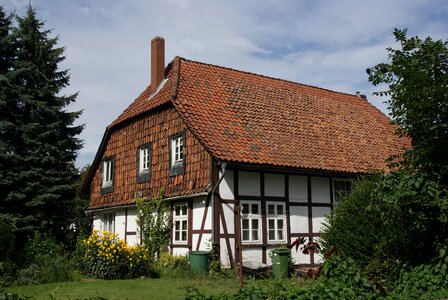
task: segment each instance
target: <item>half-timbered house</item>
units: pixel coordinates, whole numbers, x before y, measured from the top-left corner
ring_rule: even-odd
[[[396,128],[387,117],[361,96],[348,94],[176,57],[165,67],[164,39],[157,37],[152,40],[151,53],[151,82],[130,106],[107,127],[84,186],[90,197],[88,212],[92,218],[93,229],[113,231],[131,244],[139,242],[135,203],[136,194],[149,198],[164,187],[166,200],[171,206],[172,233],[169,248],[173,255],[184,255],[191,250],[207,250],[212,241],[218,245],[221,260],[224,265],[232,268],[239,259],[254,260],[270,264],[269,251],[278,245],[289,244],[301,235],[314,241],[319,235],[324,217],[329,214],[342,195],[351,189],[351,178],[386,168],[385,159],[404,150],[410,143],[394,134]],[[291,251],[296,264],[312,264],[319,261],[320,257]]]

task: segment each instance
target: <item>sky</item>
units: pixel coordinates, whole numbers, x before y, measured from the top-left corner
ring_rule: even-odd
[[[227,0],[60,0],[1,0],[5,10],[23,16],[29,2],[33,6],[39,19],[46,21],[44,28],[52,30],[48,37],[59,37],[58,46],[65,47],[65,59],[60,65],[60,69],[70,69],[70,86],[64,89],[63,94],[79,93],[76,102],[67,108],[71,111],[84,110],[76,124],[84,124],[85,128],[80,137],[85,145],[80,151],[75,165],[79,168],[92,163],[106,127],[150,84],[150,41],[154,36],[165,37],[166,65],[176,56],[207,63],[255,73],[352,94],[359,92],[366,95],[369,102],[388,115],[388,111],[383,99],[371,94],[384,88],[372,86],[367,79],[366,69],[387,60],[387,47],[398,48],[393,36],[393,28],[408,28],[408,36],[430,37],[446,40],[448,36],[448,1],[440,0]]]

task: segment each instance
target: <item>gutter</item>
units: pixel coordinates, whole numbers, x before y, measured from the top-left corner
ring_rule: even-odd
[[[211,219],[212,231],[211,238],[214,244],[215,242],[215,219],[214,212],[215,214],[214,208],[214,204],[215,200],[214,197],[214,193],[220,184],[224,177],[226,172],[227,162],[222,162],[221,167],[221,173],[218,181],[214,187],[211,192]]]

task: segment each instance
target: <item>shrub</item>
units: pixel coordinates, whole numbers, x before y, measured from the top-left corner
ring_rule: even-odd
[[[328,252],[331,248],[336,248],[342,252],[346,256],[353,258],[360,264],[367,265],[375,254],[377,244],[379,243],[381,238],[379,229],[381,226],[381,215],[379,211],[372,208],[376,200],[375,196],[372,192],[376,186],[380,176],[376,176],[355,182],[353,192],[347,195],[338,205],[331,215],[328,216],[325,223],[323,224],[324,228],[321,234],[324,252]]]
[[[86,275],[101,279],[114,279],[135,278],[141,276],[150,276],[154,274],[151,264],[148,251],[143,246],[137,246],[131,247],[123,240],[118,238],[117,235],[109,232],[104,232],[100,235],[98,231],[94,231],[84,242],[85,248],[83,271]]]

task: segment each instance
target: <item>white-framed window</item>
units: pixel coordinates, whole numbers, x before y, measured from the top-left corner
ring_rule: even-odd
[[[102,176],[101,189],[101,193],[108,193],[113,191],[113,187],[114,171],[115,167],[114,164],[114,159],[112,158],[106,158],[108,159],[103,159],[102,164]]]
[[[179,204],[175,204],[173,208],[173,224],[174,230],[173,239],[173,243],[182,244],[186,244],[188,241],[188,207],[187,203],[183,203]]]
[[[139,147],[137,153],[137,182],[140,183],[148,182],[150,180],[151,162],[151,148],[150,144],[146,144]]]
[[[262,227],[261,218],[261,205],[260,201],[241,201],[241,225],[242,243],[261,243],[261,225]]]
[[[284,203],[276,202],[266,202],[267,220],[267,238],[269,242],[273,242],[277,243],[286,241],[286,212]]]
[[[351,192],[352,188],[352,183],[350,179],[333,179],[333,196],[334,202],[335,204],[339,203],[342,199],[344,197]]]
[[[186,134],[182,133],[171,137],[169,141],[170,163],[170,176],[176,175],[184,173],[185,162],[184,161],[184,153],[185,135]]]
[[[151,163],[150,156],[150,151],[149,146],[144,146],[139,149],[139,173],[145,173],[149,172],[150,164]]]
[[[115,232],[115,226],[114,222],[115,218],[115,214],[113,213],[105,213],[103,216],[103,232],[106,231],[113,233]]]
[[[177,163],[181,163],[183,159],[183,146],[184,140],[183,142],[183,137],[182,135],[173,138],[171,144],[171,153],[172,157],[171,160],[171,164],[173,165]]]

